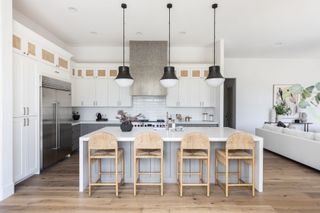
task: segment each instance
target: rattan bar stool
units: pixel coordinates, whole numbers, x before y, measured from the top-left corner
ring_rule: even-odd
[[[160,186],[160,191],[161,197],[163,194],[163,141],[160,135],[156,133],[152,132],[148,132],[146,133],[142,133],[136,136],[134,142],[134,196],[136,196],[137,189],[137,186],[149,186],[151,185]],[[142,159],[159,159],[160,161],[160,171],[158,172],[144,172],[140,171],[140,160]],[[160,182],[158,183],[154,183],[140,182],[140,176],[143,175],[160,175]]]
[[[225,191],[226,198],[229,194],[229,187],[239,186],[243,187],[247,186],[252,188],[252,196],[255,196],[255,177],[254,179],[255,173],[255,143],[253,139],[249,134],[243,133],[235,133],[229,137],[227,141],[225,150],[217,149],[216,152],[215,172],[216,178],[216,184],[220,185]],[[252,175],[251,183],[247,183],[241,179],[241,163],[242,161],[248,165],[252,165],[252,172],[251,177]],[[229,162],[232,160],[238,160],[238,172],[229,172]],[[238,183],[229,183],[229,175],[233,174],[237,175]],[[225,175],[225,184],[220,182],[218,176],[218,175],[222,173],[226,174]],[[220,172],[218,170],[219,163],[225,164],[225,172]]]
[[[89,197],[92,193],[92,186],[115,186],[116,196],[118,196],[119,180],[119,173],[121,173],[121,178],[120,183],[123,184],[124,182],[124,158],[123,149],[118,148],[118,143],[116,137],[106,132],[99,132],[90,136],[88,146],[88,162],[89,184]],[[101,163],[102,159],[114,159],[115,163],[115,172],[105,172],[101,171]],[[93,182],[92,179],[92,162],[98,162],[98,179]],[[111,174],[109,175],[115,174],[115,182],[102,182],[100,176],[104,174]],[[119,166],[118,166],[120,160],[121,162],[121,172],[118,170]]]
[[[176,160],[177,170],[177,183],[180,189],[180,196],[184,195],[183,194],[183,186],[203,186],[207,187],[207,196],[211,195],[210,194],[210,144],[208,136],[201,133],[194,132],[192,133],[185,134],[182,140],[180,149],[177,150]],[[200,172],[183,172],[183,164],[184,160],[199,160],[200,168]],[[183,183],[183,175],[200,175],[200,183]],[[203,177],[203,162],[206,162],[207,170],[207,180],[208,181],[204,182]]]

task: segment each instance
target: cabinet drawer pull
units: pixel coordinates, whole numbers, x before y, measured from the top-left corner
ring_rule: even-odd
[[[27,115],[29,115],[29,107],[27,107]]]
[[[27,108],[23,107],[23,115],[26,115],[26,109]]]
[[[29,118],[27,118],[27,126],[29,126]]]
[[[55,73],[59,74],[60,72],[59,71],[55,71]]]
[[[25,128],[26,124],[26,119],[24,117],[24,123],[23,125]]]

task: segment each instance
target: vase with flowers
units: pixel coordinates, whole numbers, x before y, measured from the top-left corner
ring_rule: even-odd
[[[121,123],[120,128],[123,132],[129,132],[131,131],[133,127],[132,122],[138,120],[138,117],[142,115],[140,114],[139,114],[135,116],[131,116],[126,112],[122,111],[124,110],[119,110],[117,114],[116,118],[120,120]]]

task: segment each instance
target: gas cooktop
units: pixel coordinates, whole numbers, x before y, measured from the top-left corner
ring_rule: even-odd
[[[132,123],[134,127],[165,127],[165,120],[161,119],[154,120],[144,119],[139,119],[141,120],[133,121]]]

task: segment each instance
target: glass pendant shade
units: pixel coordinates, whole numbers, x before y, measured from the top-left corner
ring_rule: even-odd
[[[209,73],[207,79],[206,77],[206,82],[207,82],[209,86],[216,87],[217,87],[224,83],[225,79],[223,77],[220,72],[220,66],[210,66],[209,69]]]
[[[130,76],[129,67],[127,66],[119,66],[118,70],[118,74],[116,78],[115,79],[116,83],[121,87],[130,87],[133,83],[134,81],[131,75]]]
[[[175,70],[173,66],[167,66],[165,67],[164,68],[164,73],[161,79],[160,80],[161,85],[164,87],[168,88],[172,87],[176,85],[178,81],[178,79],[175,74]]]

